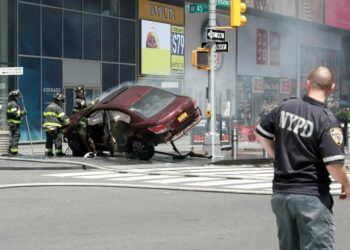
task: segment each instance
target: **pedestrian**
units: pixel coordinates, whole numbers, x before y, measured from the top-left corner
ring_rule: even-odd
[[[333,113],[328,110],[325,103],[328,97],[335,89],[331,71],[325,66],[317,66],[309,73],[307,83],[307,94],[302,98],[292,98],[283,102],[265,116],[256,129],[256,136],[262,145],[274,161],[273,193],[271,201],[272,209],[275,215],[278,229],[279,248],[284,250],[313,249],[334,249],[334,225],[332,211],[333,199],[330,193],[330,175],[341,184],[341,190],[340,199],[348,199],[350,194],[350,186],[344,161],[344,148],[342,131],[338,122]]]
[[[10,133],[9,138],[9,146],[8,153],[11,155],[17,155],[18,153],[18,143],[20,139],[20,125],[22,122],[22,117],[26,114],[26,110],[21,108],[21,107],[18,102],[18,100],[21,95],[21,94],[20,90],[16,89],[12,90],[9,94],[9,101],[7,107],[7,121],[9,128]]]
[[[59,93],[55,93],[53,97],[54,101],[47,106],[43,114],[44,118],[43,128],[46,132],[46,136],[45,155],[48,156],[54,156],[53,151],[53,143],[55,146],[55,152],[56,156],[62,156],[66,155],[62,151],[62,147],[63,141],[62,136],[63,128],[69,124],[69,119],[66,115],[62,108],[63,104],[65,101],[65,96]]]
[[[85,97],[85,91],[83,86],[77,86],[75,89],[75,99],[73,107],[73,113],[75,113],[79,112],[87,107],[87,105]]]

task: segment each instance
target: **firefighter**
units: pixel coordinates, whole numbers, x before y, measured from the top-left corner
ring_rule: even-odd
[[[8,152],[11,155],[17,155],[18,153],[18,144],[20,137],[20,126],[23,115],[27,114],[26,113],[26,110],[21,108],[19,104],[18,105],[18,100],[21,95],[21,94],[20,90],[17,89],[13,90],[9,93],[9,101],[7,107],[7,122],[9,127],[10,133],[9,149]]]
[[[55,146],[55,150],[56,156],[62,156],[66,155],[62,151],[62,145],[63,141],[62,136],[63,128],[69,124],[69,119],[64,112],[62,107],[65,100],[65,96],[59,93],[55,93],[53,97],[54,101],[47,106],[43,114],[44,118],[43,128],[46,132],[46,136],[45,155],[48,156],[54,156],[53,151],[53,143]]]
[[[79,112],[87,107],[87,104],[85,98],[85,91],[83,86],[77,86],[75,89],[75,99],[73,109],[73,113],[75,113]]]

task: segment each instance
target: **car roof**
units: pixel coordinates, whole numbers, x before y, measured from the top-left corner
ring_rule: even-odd
[[[128,107],[132,105],[142,97],[151,91],[153,87],[147,86],[142,86],[136,85],[138,86],[132,86],[124,87],[115,91],[107,96],[107,97],[103,98],[100,103],[109,106],[121,106]]]

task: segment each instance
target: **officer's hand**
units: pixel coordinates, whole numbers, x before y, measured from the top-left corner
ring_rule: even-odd
[[[341,188],[341,193],[339,197],[339,199],[343,200],[348,199],[349,199],[350,195],[350,184],[346,185],[342,185]]]

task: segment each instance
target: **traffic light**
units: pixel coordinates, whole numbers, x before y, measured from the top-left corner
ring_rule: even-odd
[[[202,69],[210,70],[209,63],[209,59],[210,49],[206,48],[197,48],[197,49],[192,51],[192,66]]]
[[[244,14],[247,8],[245,3],[241,3],[241,0],[230,0],[230,26],[233,27],[237,27],[243,25],[247,22],[247,18],[243,15],[241,15],[243,12]]]

